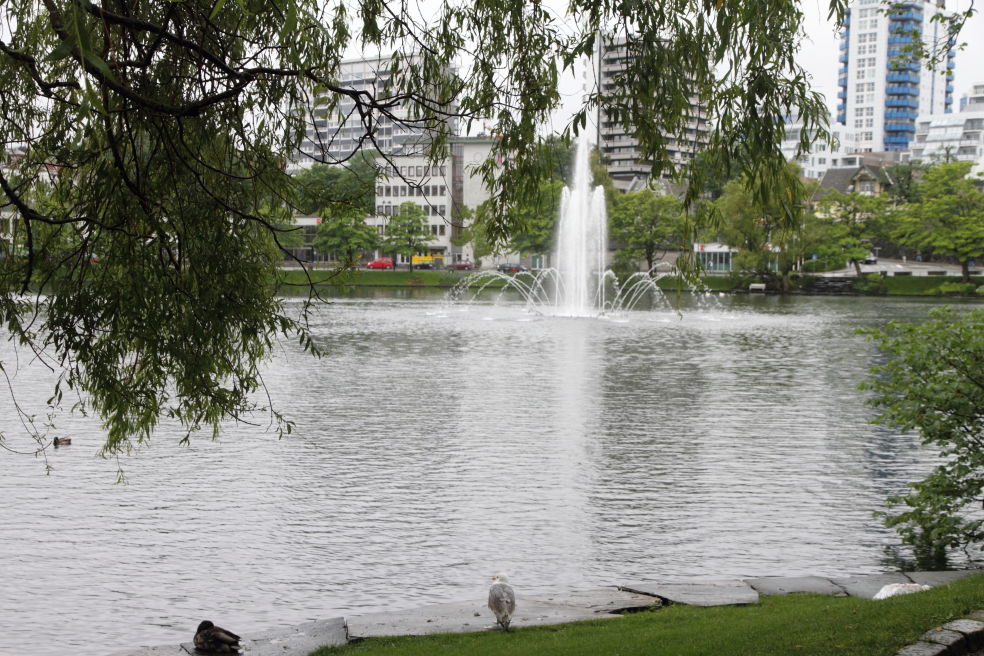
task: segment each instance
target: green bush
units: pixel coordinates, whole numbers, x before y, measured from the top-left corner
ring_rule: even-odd
[[[976,291],[976,285],[973,283],[951,282],[944,282],[936,289],[936,294],[946,296],[968,296],[973,295]]]
[[[879,295],[887,293],[887,285],[885,281],[885,277],[877,273],[870,273],[862,276],[857,279],[853,285],[854,290],[867,294],[877,294]]]
[[[813,273],[831,271],[845,267],[845,262],[828,258],[821,258],[814,260],[806,260],[801,267],[802,272],[807,273]]]
[[[984,359],[984,309],[963,313],[943,308],[931,311],[929,320],[915,325],[890,323],[886,329],[865,331],[891,359],[871,370],[872,374],[860,387],[874,392],[869,402],[881,412],[873,421],[899,430],[918,432],[925,446],[938,448],[940,464],[921,481],[910,483],[910,492],[888,498],[890,508],[902,511],[883,513],[886,525],[896,529],[905,543],[912,545],[921,567],[937,567],[946,562],[947,549],[964,549],[984,543],[984,521],[978,511],[984,487],[984,451],[979,446],[984,430],[984,382],[980,375],[980,364]]]
[[[984,296],[984,285],[980,285],[982,286],[977,287],[976,292],[977,295]]]

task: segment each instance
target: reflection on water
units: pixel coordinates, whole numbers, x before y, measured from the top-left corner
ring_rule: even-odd
[[[0,654],[103,654],[132,647],[188,640],[201,618],[247,633],[317,618],[482,596],[489,574],[505,570],[521,591],[583,587],[648,577],[826,574],[883,570],[883,548],[896,540],[871,517],[883,499],[926,471],[931,461],[912,436],[901,437],[866,423],[869,413],[856,386],[880,354],[853,329],[895,318],[922,318],[929,303],[843,299],[722,298],[714,307],[632,314],[609,320],[551,319],[526,314],[519,302],[497,295],[484,304],[452,307],[421,291],[396,299],[339,299],[317,317],[314,329],[331,354],[317,362],[286,343],[269,366],[267,381],[276,404],[297,422],[297,434],[279,441],[259,427],[231,426],[216,444],[203,439],[180,448],[177,432],[165,428],[151,447],[121,461],[130,485],[113,485],[118,463],[94,457],[102,438],[97,423],[80,417],[62,417],[57,433],[73,437],[74,445],[48,454],[54,473],[44,477],[42,461],[0,453],[3,585],[0,589]],[[39,411],[49,390],[44,372],[23,366],[13,380],[21,401]],[[10,447],[24,446],[6,396],[2,424]]]

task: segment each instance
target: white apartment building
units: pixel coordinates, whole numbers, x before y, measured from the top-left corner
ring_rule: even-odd
[[[606,109],[600,107],[597,119],[597,143],[613,181],[620,190],[638,189],[645,185],[651,173],[651,163],[642,158],[638,142],[631,128],[627,128],[620,120],[614,120]],[[675,163],[683,164],[691,160],[708,141],[709,127],[705,110],[694,95],[690,108],[689,123],[683,135],[669,135],[668,151]],[[619,77],[634,56],[628,49],[624,38],[600,38],[597,65],[597,82],[601,91],[611,91],[621,84]]]
[[[397,106],[392,109],[393,117],[374,113],[372,125],[375,143],[363,139],[368,131],[352,99],[343,96],[335,107],[329,107],[327,101],[336,97],[334,92],[324,91],[315,96],[310,112],[306,119],[306,133],[300,147],[300,152],[288,166],[288,172],[292,173],[316,163],[332,164],[345,161],[360,149],[390,152],[420,140],[427,135],[423,126],[411,119],[407,108]],[[339,85],[356,90],[368,92],[378,97],[386,96],[386,85],[390,78],[391,59],[387,57],[348,60],[341,63],[337,81]]]
[[[903,151],[914,137],[916,120],[920,114],[943,114],[952,111],[954,50],[949,51],[946,66],[936,70],[929,70],[919,62],[906,59],[905,46],[912,43],[914,33],[930,44],[939,43],[944,38],[945,24],[932,19],[939,14],[949,15],[942,0],[906,0],[892,5],[892,11],[886,14],[882,0],[852,0],[841,37],[837,121],[854,131],[854,143],[845,144],[848,151],[856,152]]]
[[[783,154],[787,160],[797,160],[802,170],[801,176],[820,181],[829,168],[840,166],[844,157],[848,154],[846,146],[854,141],[854,131],[831,121],[829,130],[834,142],[832,146],[826,142],[814,141],[810,151],[796,158],[796,154],[801,134],[804,129],[802,121],[798,118],[787,118],[785,125],[785,134],[780,146]],[[811,137],[815,137],[815,130],[811,130]]]
[[[930,164],[947,161],[968,161],[976,163],[971,174],[984,173],[984,84],[974,85],[970,93],[961,98],[961,111],[957,113],[931,114],[921,115],[917,118],[915,136],[908,152],[903,154],[903,160],[919,161]]]

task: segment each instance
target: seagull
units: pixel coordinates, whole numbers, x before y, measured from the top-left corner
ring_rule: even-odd
[[[214,654],[238,654],[240,647],[238,635],[214,625],[211,621],[205,620],[200,623],[197,630],[193,641],[197,651]]]
[[[931,589],[930,586],[911,583],[896,583],[883,586],[873,598],[875,600],[880,600],[892,597]]]
[[[489,591],[488,606],[492,611],[496,617],[497,623],[503,630],[508,631],[512,615],[515,610],[515,595],[513,589],[508,583],[507,577],[502,574],[498,574],[492,577],[492,584]]]

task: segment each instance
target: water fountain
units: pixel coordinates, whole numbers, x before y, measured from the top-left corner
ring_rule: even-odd
[[[579,317],[594,316],[605,306],[607,234],[607,214],[604,191],[601,186],[593,186],[589,163],[589,149],[585,131],[577,141],[572,187],[564,188],[561,201],[556,252],[556,276],[555,305],[557,314]]]
[[[605,316],[634,308],[647,298],[662,299],[662,293],[656,282],[659,278],[674,273],[672,265],[662,264],[652,271],[635,273],[622,282],[606,265],[608,245],[607,230],[608,221],[604,188],[593,184],[590,168],[590,148],[586,132],[582,132],[576,144],[573,181],[563,191],[560,206],[556,245],[554,253],[554,267],[516,275],[494,272],[480,272],[467,276],[451,294],[451,298],[456,300],[467,294],[474,298],[487,289],[500,287],[517,292],[526,300],[528,310],[545,315],[567,317],[592,317]]]

